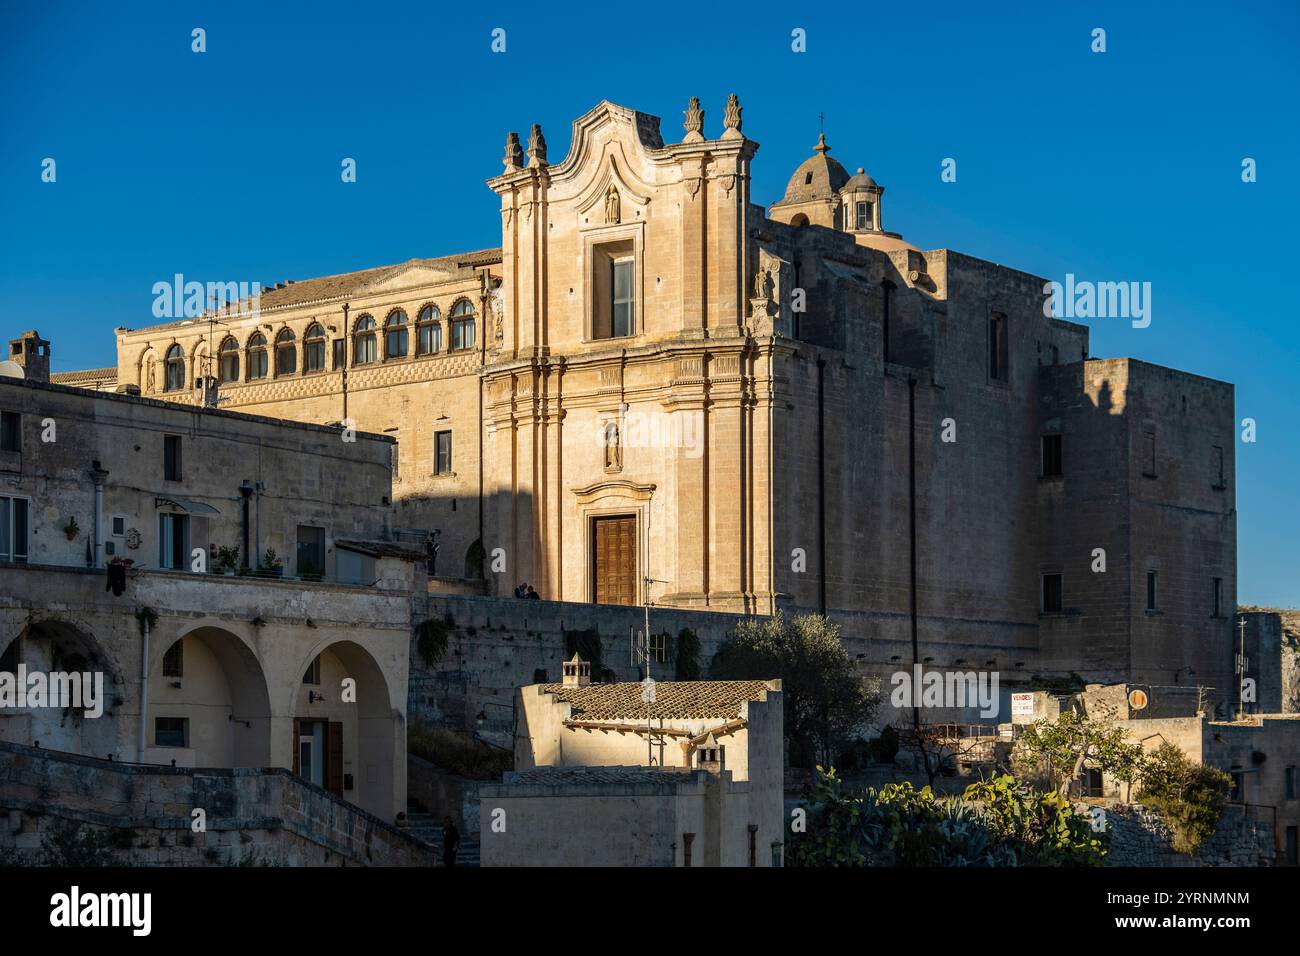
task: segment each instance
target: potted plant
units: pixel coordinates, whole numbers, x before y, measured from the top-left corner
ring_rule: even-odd
[[[235,547],[219,546],[218,551],[217,566],[221,573],[226,576],[234,576],[238,561],[239,549]]]
[[[76,538],[80,530],[77,522],[75,516],[69,518],[68,524],[62,529],[70,542]]]
[[[265,553],[259,567],[259,572],[270,576],[283,577],[283,563],[273,548],[268,548]]]

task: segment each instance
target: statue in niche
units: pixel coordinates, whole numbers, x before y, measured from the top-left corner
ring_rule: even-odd
[[[618,224],[621,220],[621,202],[619,194],[615,185],[611,183],[607,191],[605,199],[605,220],[607,224]]]
[[[770,270],[763,268],[759,268],[756,273],[755,280],[754,297],[765,301],[770,299],[773,284],[771,277]]]
[[[151,359],[147,362],[146,381],[146,392],[153,393],[156,387],[156,377],[155,362]]]
[[[622,451],[619,425],[617,421],[608,421],[604,430],[604,448],[605,456],[604,467],[607,472],[619,471],[622,467]]]

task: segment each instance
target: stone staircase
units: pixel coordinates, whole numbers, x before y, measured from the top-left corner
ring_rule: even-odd
[[[443,830],[440,818],[431,813],[419,812],[408,812],[406,832],[415,839],[435,849],[439,866],[442,860],[442,834]],[[473,841],[462,833],[456,861],[456,866],[475,867],[480,866],[480,847],[478,841]]]

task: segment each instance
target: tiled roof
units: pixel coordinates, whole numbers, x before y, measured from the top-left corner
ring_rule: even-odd
[[[504,785],[537,785],[548,786],[652,784],[673,783],[688,779],[693,771],[691,767],[603,766],[547,766],[503,774]]]
[[[656,683],[656,698],[652,708],[654,716],[670,719],[730,719],[740,717],[741,702],[759,699],[771,688],[766,680],[743,681],[669,681]],[[576,719],[599,720],[644,719],[647,705],[641,699],[642,685],[636,682],[593,684],[582,687],[555,683],[542,685],[542,691],[573,704],[572,717]]]
[[[362,540],[336,539],[335,544],[347,550],[355,551],[376,557],[390,557],[413,561],[424,561],[428,559],[426,553],[415,548],[393,542],[374,540]]]
[[[50,379],[54,384],[77,385],[89,382],[103,382],[116,381],[118,371],[116,367],[81,370],[57,373],[52,373]]]

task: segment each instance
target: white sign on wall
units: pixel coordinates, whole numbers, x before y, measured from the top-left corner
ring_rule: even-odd
[[[1034,697],[1033,693],[1014,693],[1011,699],[1011,710],[1013,722],[1020,718],[1032,718],[1034,713]]]

